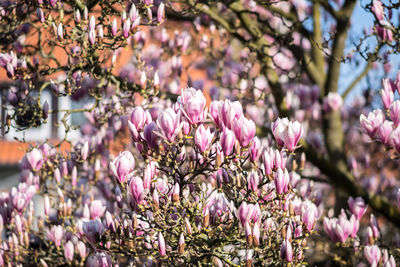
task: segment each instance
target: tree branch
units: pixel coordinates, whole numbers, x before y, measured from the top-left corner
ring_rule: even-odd
[[[311,42],[312,52],[314,61],[317,68],[320,72],[324,72],[324,59],[322,51],[321,52],[322,37],[321,22],[320,5],[319,3],[315,3],[313,7],[313,26],[314,30],[313,35],[313,40],[309,42]]]
[[[372,67],[373,66],[373,62],[368,62],[364,69],[353,81],[344,92],[342,95],[343,99],[345,99],[355,86],[362,80],[364,76],[368,74],[368,73]]]
[[[374,211],[379,213],[385,217],[389,221],[393,223],[396,227],[400,227],[400,212],[388,199],[379,195],[370,193],[360,186],[359,186],[350,172],[339,169],[335,164],[335,163],[325,158],[319,154],[309,145],[302,139],[300,142],[302,146],[300,150],[305,152],[308,161],[312,163],[319,168],[322,173],[326,175],[334,186],[343,190],[348,194],[355,197],[360,196],[367,202]]]

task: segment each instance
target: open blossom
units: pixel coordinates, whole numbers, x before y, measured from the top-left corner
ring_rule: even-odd
[[[299,141],[301,137],[303,132],[303,128],[300,122],[296,121],[294,122],[289,122],[289,123],[285,129],[282,134],[282,139],[286,148],[287,148],[289,152],[293,152],[296,148]]]
[[[393,130],[393,126],[392,125],[393,123],[387,120],[385,120],[381,125],[378,130],[378,136],[380,141],[386,146],[390,146],[391,144],[391,134]]]
[[[254,205],[255,204],[247,204],[246,202],[242,202],[238,210],[238,215],[239,219],[242,224],[242,226],[245,226],[247,222],[254,221],[252,222],[256,222],[261,214],[261,211],[259,206],[258,203]]]
[[[254,137],[255,136],[256,128],[255,123],[251,120],[246,119],[243,115],[237,120],[235,120],[233,124],[233,128],[236,138],[239,142],[241,146],[245,147],[248,146],[251,141]]]
[[[182,126],[180,123],[180,112],[176,113],[172,108],[169,108],[165,110],[166,111],[160,113],[157,120],[157,124],[159,128],[161,136],[168,140],[169,141],[173,142],[181,130]]]
[[[377,245],[373,245],[371,246],[365,246],[364,251],[364,255],[368,262],[372,265],[378,266],[381,256],[381,252],[378,246]]]
[[[367,209],[367,206],[364,201],[361,197],[356,197],[358,198],[353,199],[353,197],[350,197],[347,202],[352,213],[356,216],[357,220],[360,220],[361,218],[365,213]]]
[[[289,120],[286,118],[280,119],[282,118],[278,118],[275,122],[271,124],[272,132],[276,141],[279,146],[283,146],[284,145],[283,134],[289,124]]]
[[[200,125],[197,129],[195,135],[195,142],[196,146],[200,149],[201,152],[205,152],[208,148],[209,149],[213,139],[214,135],[214,133],[211,133],[210,128],[205,129],[204,125]]]
[[[182,93],[182,94],[178,100],[178,103],[181,103],[184,115],[185,115],[191,124],[196,124],[203,121],[206,117],[207,112],[206,109],[206,99],[201,91],[193,88],[186,88]]]
[[[135,161],[133,156],[131,152],[127,151],[124,151],[116,158],[110,164],[110,168],[119,183],[124,183],[127,179],[129,175],[133,170],[135,166]]]
[[[43,155],[42,151],[36,148],[35,148],[30,151],[31,152],[26,153],[26,154],[23,160],[22,165],[32,169],[32,170],[36,171],[40,170],[41,167],[44,162]]]
[[[361,126],[366,133],[371,137],[373,137],[379,128],[380,126],[384,121],[385,120],[385,116],[381,110],[377,109],[368,114],[368,117],[362,114],[360,117],[360,122]]]

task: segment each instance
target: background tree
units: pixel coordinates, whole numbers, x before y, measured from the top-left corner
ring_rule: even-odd
[[[384,76],[390,76],[390,55],[398,52],[398,4],[387,1],[213,1],[7,1],[1,4],[1,64],[11,81],[3,97],[7,111],[7,126],[23,130],[46,123],[49,114],[63,113],[61,121],[67,130],[63,142],[71,142],[71,154],[63,154],[45,143],[31,149],[22,163],[21,184],[2,199],[2,216],[9,239],[3,245],[3,260],[9,264],[27,261],[53,264],[98,264],[116,260],[122,264],[156,261],[168,264],[254,264],[303,263],[307,239],[314,249],[329,237],[337,251],[327,252],[322,259],[310,256],[308,260],[315,263],[329,259],[340,264],[355,265],[365,256],[364,262],[393,266],[396,240],[389,240],[373,214],[366,232],[357,234],[367,203],[374,213],[386,219],[384,225],[400,225],[398,202],[398,182],[383,176],[378,187],[374,174],[399,172],[396,162],[400,149],[399,104],[393,99],[400,88],[400,80],[383,79],[381,95],[384,111],[374,111],[367,118],[360,115],[380,106],[374,99],[375,91],[365,87],[363,99],[344,100],[364,77],[380,79],[379,68],[383,67]],[[55,97],[68,96],[74,99],[85,99],[89,104],[74,110],[56,110],[40,99],[44,90],[49,90]],[[357,4],[373,16],[375,25],[360,35],[351,35],[353,14]],[[83,139],[77,143],[69,139],[67,134],[75,127],[68,124],[68,116],[77,112],[86,114],[89,123],[81,128]],[[38,220],[37,230],[30,227],[33,215],[29,203],[34,191],[44,196],[46,217]],[[348,88],[340,88],[343,64],[360,69],[359,75],[352,75]],[[127,135],[128,129],[132,142],[121,141],[124,152],[116,158],[109,152],[112,144]],[[307,237],[313,233],[316,218],[328,233],[322,241]],[[124,46],[132,50],[132,59],[124,68],[116,69],[116,63],[125,59]],[[367,143],[366,135],[381,142],[384,146]],[[334,206],[326,194],[335,189]],[[203,72],[202,79],[193,79],[194,73]],[[392,156],[382,150],[383,146],[393,150]],[[81,255],[74,258],[74,248]],[[63,263],[57,260],[64,252]],[[335,207],[335,215],[327,210]],[[348,250],[357,251],[351,257]]]

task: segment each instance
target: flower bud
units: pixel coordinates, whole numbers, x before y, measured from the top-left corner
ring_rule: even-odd
[[[117,21],[114,17],[114,19],[111,26],[111,30],[112,36],[116,36],[118,31],[118,26]]]
[[[293,261],[293,252],[291,244],[286,238],[282,244],[281,249],[281,257],[282,259],[286,259],[286,261],[291,262]]]
[[[74,246],[70,239],[66,244],[64,248],[64,255],[66,259],[70,262],[72,262],[74,254]]]
[[[183,234],[184,233],[181,233],[178,243],[179,246],[178,251],[180,255],[183,255],[184,254],[185,244],[185,238]]]
[[[230,129],[225,128],[221,135],[220,140],[220,142],[224,155],[229,156],[232,152],[236,139],[234,134],[233,131],[229,130]]]
[[[124,183],[127,179],[129,175],[133,170],[135,166],[135,161],[133,156],[131,152],[127,151],[123,151],[116,159],[110,163],[110,168],[119,183]]]
[[[157,12],[157,22],[160,23],[164,20],[165,16],[165,6],[163,2],[159,5]]]
[[[166,255],[166,251],[164,238],[162,233],[160,232],[159,231],[158,240],[158,249],[161,257],[164,257]]]

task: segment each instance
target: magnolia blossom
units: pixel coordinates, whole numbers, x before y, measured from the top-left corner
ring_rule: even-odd
[[[343,104],[343,100],[340,94],[335,92],[329,92],[327,96],[324,98],[323,103],[323,107],[326,112],[336,111],[340,109],[341,108]]]
[[[353,197],[350,197],[347,202],[351,211],[356,216],[357,220],[360,220],[361,218],[365,213],[367,209],[367,206],[364,201],[361,197],[356,197],[358,198],[353,199]]]
[[[168,108],[158,116],[157,123],[160,133],[162,137],[169,141],[173,142],[180,131],[181,131],[182,125],[180,122],[180,112],[176,113],[172,108]]]
[[[195,142],[198,148],[199,148],[201,152],[205,152],[208,148],[209,149],[213,139],[215,133],[211,134],[210,128],[205,129],[204,125],[200,125],[196,131],[195,136]]]
[[[367,115],[369,116],[367,118],[363,113],[360,117],[360,122],[361,126],[366,133],[371,137],[373,137],[382,123],[384,122],[385,118],[385,117],[382,111],[378,109],[377,109]]]
[[[131,152],[127,151],[124,151],[116,158],[110,164],[110,168],[119,183],[124,183],[127,179],[129,175],[133,170],[135,166],[135,161],[133,156]]]

